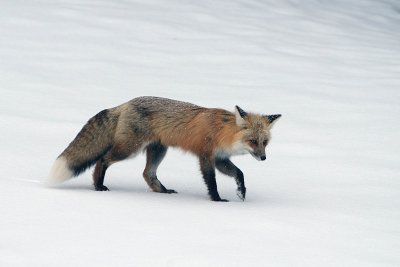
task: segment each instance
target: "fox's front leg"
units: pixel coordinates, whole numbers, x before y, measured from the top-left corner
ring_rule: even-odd
[[[226,202],[229,201],[225,199],[221,199],[218,192],[217,187],[215,176],[215,167],[214,160],[210,157],[202,156],[198,159],[200,159],[200,166],[203,177],[208,189],[208,193],[212,201],[224,201]]]
[[[229,176],[234,177],[235,180],[237,184],[237,193],[238,197],[244,201],[246,193],[246,188],[245,186],[243,172],[237,167],[228,159],[217,159],[215,160],[216,168],[221,172]]]

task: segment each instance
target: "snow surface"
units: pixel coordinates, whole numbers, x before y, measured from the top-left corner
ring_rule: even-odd
[[[2,166],[0,204],[0,266],[400,266],[400,260],[400,141],[400,2],[396,0],[337,0],[333,1],[267,0],[200,1],[178,0],[102,0],[36,1],[2,0],[0,4],[0,104],[1,142],[0,158]],[[192,102],[199,105],[225,108],[233,111],[234,105],[240,105],[244,110],[269,114],[284,114],[272,131],[273,138],[267,150],[267,162],[257,162],[250,155],[232,158],[245,174],[247,197],[243,203],[235,195],[236,186],[233,179],[217,174],[220,195],[231,203],[209,202],[195,156],[171,149],[160,167],[159,176],[163,184],[180,192],[175,195],[156,194],[149,190],[141,175],[145,160],[143,156],[113,165],[107,173],[105,181],[111,192],[97,192],[92,190],[91,170],[57,188],[44,188],[40,183],[47,175],[53,162],[89,118],[102,109],[115,106],[140,95],[156,95]]]

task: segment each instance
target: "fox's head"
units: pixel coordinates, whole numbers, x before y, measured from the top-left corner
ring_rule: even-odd
[[[269,142],[270,138],[270,130],[274,124],[281,116],[281,114],[271,115],[257,115],[246,112],[238,106],[235,106],[235,112],[236,122],[239,127],[241,127],[241,143],[245,148],[255,159],[265,161],[266,157],[265,149]]]

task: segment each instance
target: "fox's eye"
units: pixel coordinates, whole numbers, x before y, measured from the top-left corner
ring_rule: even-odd
[[[267,144],[267,140],[264,140],[263,143],[264,146],[268,145]]]
[[[258,144],[257,140],[251,139],[253,140],[250,140],[251,143],[255,145],[257,145]]]

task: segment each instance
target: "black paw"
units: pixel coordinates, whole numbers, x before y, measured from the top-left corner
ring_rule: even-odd
[[[228,202],[230,201],[226,199],[222,199],[219,197],[217,198],[213,198],[212,201],[221,202]]]
[[[177,192],[175,190],[171,189],[166,189],[166,191],[162,193],[172,194],[176,194]]]
[[[100,186],[95,186],[95,191],[110,191],[106,186],[102,185]]]

